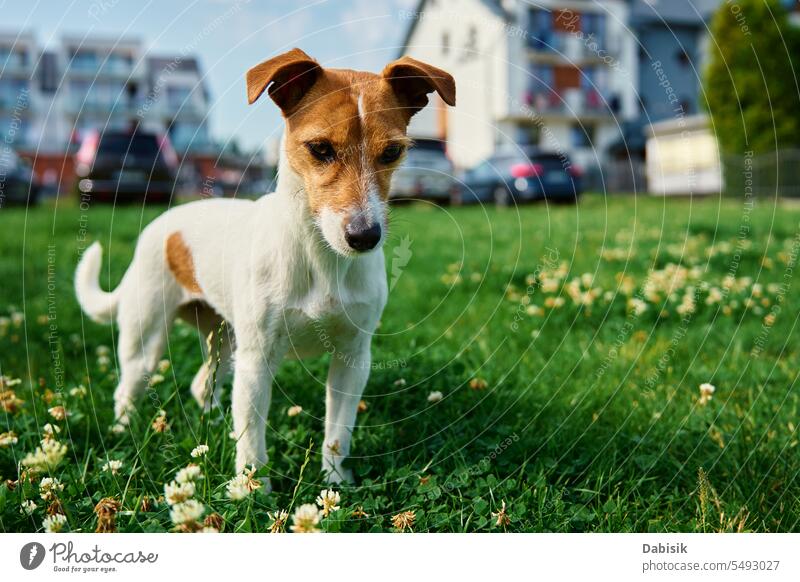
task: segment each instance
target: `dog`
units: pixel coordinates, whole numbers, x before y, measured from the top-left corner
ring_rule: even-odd
[[[85,251],[75,271],[75,289],[80,306],[93,321],[118,324],[119,383],[114,394],[115,418],[125,425],[166,347],[170,326],[177,316],[196,326],[204,339],[227,325],[233,341],[222,342],[215,357],[207,357],[191,383],[193,397],[206,408],[218,403],[222,378],[233,368],[232,410],[237,472],[267,464],[265,436],[272,382],[282,360],[332,354],[327,378],[322,469],[329,483],[352,482],[352,472],[342,464],[348,456],[357,409],[371,369],[371,339],[388,298],[383,245],[387,230],[387,207],[391,176],[411,143],[406,133],[410,118],[427,104],[429,94],[436,92],[447,105],[455,106],[455,83],[451,75],[438,68],[405,56],[388,64],[380,74],[324,67],[297,47],[251,68],[246,75],[248,103],[254,104],[265,91],[280,109],[285,122],[276,191],[257,200],[207,199],[173,207],[151,223],[140,234],[132,262],[116,289],[105,293],[98,284],[103,250],[97,241]]]

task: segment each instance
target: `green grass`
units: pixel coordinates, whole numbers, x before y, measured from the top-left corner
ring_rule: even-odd
[[[414,531],[797,531],[800,518],[798,436],[798,286],[794,277],[800,208],[763,201],[752,209],[738,201],[586,196],[578,207],[536,205],[514,210],[417,206],[394,209],[386,270],[397,278],[373,346],[375,363],[353,439],[355,486],[341,486],[341,509],[321,522],[327,531],[393,531],[391,517],[403,511],[415,512]],[[96,349],[115,344],[115,331],[81,318],[71,286],[82,229],[107,248],[104,286],[118,282],[131,257],[138,232],[159,210],[98,207],[87,210],[63,206],[0,211],[0,316],[22,311],[25,320],[0,324],[0,373],[23,381],[13,389],[24,403],[15,414],[0,411],[0,432],[15,431],[18,444],[0,449],[0,477],[16,481],[19,461],[39,444],[45,422],[57,423],[68,452],[62,464],[10,489],[0,486],[0,530],[40,530],[47,504],[39,498],[38,481],[49,472],[66,486],[58,497],[70,531],[94,531],[97,520],[92,509],[101,498],[114,497],[122,503],[116,524],[120,531],[162,531],[174,528],[164,501],[143,512],[142,497],[157,498],[199,442],[209,444],[195,498],[225,519],[224,531],[267,531],[271,522],[267,512],[313,502],[323,485],[319,469],[326,359],[284,363],[276,382],[268,430],[269,467],[274,492],[234,502],[226,498],[225,482],[233,477],[234,443],[230,438],[229,393],[222,410],[203,415],[187,390],[201,359],[198,335],[187,326],[176,326],[166,355],[173,365],[143,401],[129,431],[111,433],[115,363],[98,360]],[[70,413],[66,421],[54,422],[46,410],[61,401]],[[171,430],[155,433],[150,425],[163,408]],[[701,400],[699,386],[708,381],[717,387],[710,402]],[[109,458],[124,462],[117,476],[100,470]],[[19,513],[24,499],[34,499],[39,506],[30,517]],[[504,501],[511,524],[497,527],[495,516]],[[70,389],[81,384],[89,389],[85,399],[69,395]],[[684,266],[675,279],[663,278],[671,263]],[[577,305],[575,299],[591,288],[591,304]],[[288,408],[301,404],[304,413],[289,418]],[[694,310],[678,307],[695,293]],[[440,402],[427,402],[432,391],[444,394]],[[738,278],[730,288],[722,286],[727,274]],[[306,454],[310,459],[298,485]],[[358,507],[369,517],[352,516]]]

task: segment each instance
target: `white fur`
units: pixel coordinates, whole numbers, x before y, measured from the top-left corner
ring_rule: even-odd
[[[233,330],[234,343],[221,353],[221,371],[232,364],[234,373],[232,403],[234,430],[237,439],[236,470],[267,464],[265,429],[273,379],[283,357],[302,358],[332,353],[326,388],[325,439],[322,448],[322,465],[331,483],[352,478],[341,462],[348,456],[358,404],[370,373],[370,342],[387,299],[387,285],[382,248],[358,256],[352,252],[344,240],[342,216],[324,210],[317,223],[311,215],[302,181],[282,155],[277,191],[256,201],[221,199],[199,201],[170,209],[142,231],[133,260],[120,285],[111,294],[101,290],[98,283],[102,249],[97,242],[86,251],[77,269],[75,283],[79,304],[91,318],[108,323],[115,316],[120,330],[119,345],[120,381],[115,393],[115,413],[120,422],[126,422],[166,347],[168,331],[177,312],[190,301],[200,299],[179,285],[165,262],[165,241],[171,233],[180,232],[191,252],[202,297]],[[208,398],[211,370],[204,364],[193,381],[192,391],[201,404]],[[373,194],[363,212],[385,225],[385,205]],[[219,321],[195,322],[203,335],[213,330]]]

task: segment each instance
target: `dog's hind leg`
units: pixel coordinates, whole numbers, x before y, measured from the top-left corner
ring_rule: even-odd
[[[116,421],[123,424],[129,423],[129,414],[134,408],[136,403],[148,386],[151,376],[166,348],[168,335],[173,319],[178,298],[176,290],[169,288],[154,287],[146,289],[141,289],[141,293],[124,295],[120,302],[118,314],[119,338],[118,352],[120,376],[118,385],[114,394]]]
[[[219,405],[223,383],[231,368],[233,334],[228,324],[207,304],[199,302],[194,302],[180,307],[179,315],[183,320],[197,327],[200,334],[200,340],[203,362],[192,381],[191,392],[198,404],[206,411]]]

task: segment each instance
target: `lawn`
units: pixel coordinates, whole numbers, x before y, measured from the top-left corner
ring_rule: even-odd
[[[752,206],[740,200],[609,197],[594,195],[575,206],[527,206],[519,209],[441,208],[423,204],[394,209],[386,257],[391,289],[388,305],[373,345],[374,365],[353,439],[355,485],[338,487],[340,508],[319,521],[324,531],[558,531],[799,531],[798,380],[799,358],[795,269],[800,239],[800,207],[766,200]],[[129,262],[137,234],[159,209],[94,207],[84,210],[64,203],[57,208],[0,209],[0,372],[5,376],[0,425],[0,441],[0,513],[0,530],[40,531],[48,513],[65,514],[64,531],[168,531],[176,529],[163,490],[189,462],[198,464],[203,476],[190,476],[194,514],[182,529],[196,529],[203,519],[224,531],[270,531],[276,511],[313,503],[322,488],[318,447],[323,435],[325,359],[283,365],[276,382],[268,432],[272,493],[255,492],[238,501],[229,498],[227,483],[235,476],[228,392],[223,407],[204,415],[189,395],[189,382],[201,362],[200,341],[191,327],[176,325],[161,370],[128,430],[113,431],[112,394],[115,385],[114,330],[83,319],[74,299],[71,278],[83,238],[102,241],[110,259],[102,281],[116,285]],[[209,445],[204,457],[190,454],[200,443]],[[44,437],[47,456],[33,454]],[[47,487],[47,476],[58,478],[62,487]]]

